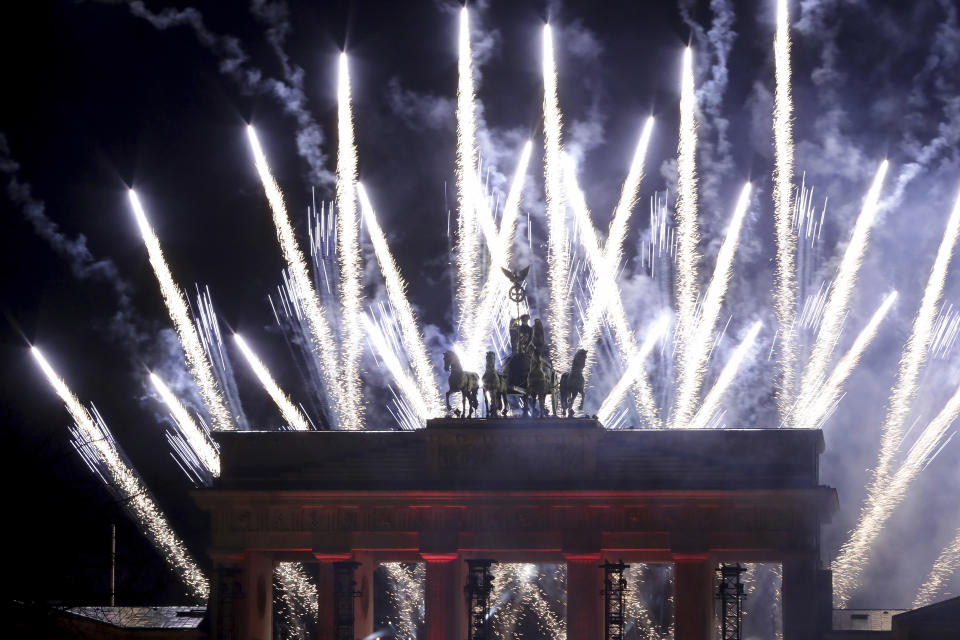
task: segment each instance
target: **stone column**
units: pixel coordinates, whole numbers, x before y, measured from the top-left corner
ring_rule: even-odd
[[[782,603],[784,640],[800,640],[817,637],[818,620],[823,616],[818,614],[818,601],[817,590],[818,564],[815,556],[803,554],[785,558],[782,564]]]
[[[357,590],[361,595],[355,599],[355,619],[354,624],[356,640],[362,640],[374,632],[374,574],[377,564],[371,552],[355,552],[354,559],[359,565],[354,572]]]
[[[334,602],[334,580],[333,561],[325,561],[317,563],[317,589],[318,615],[316,623],[316,640],[335,640],[334,622],[335,617]]]
[[[213,554],[214,563],[209,604],[209,633],[211,638],[223,638],[229,640],[236,640],[240,635],[241,618],[243,614],[242,555],[236,556],[221,556]]]
[[[713,632],[713,589],[714,567],[708,554],[674,553],[674,606],[675,640],[709,640]]]
[[[464,600],[463,584],[458,580],[460,576],[459,557],[457,553],[420,553],[426,562],[425,608],[426,632],[426,640],[455,640],[461,637],[461,625],[456,612],[462,610],[462,606],[458,606],[458,600]]]
[[[566,615],[568,640],[600,640],[604,637],[603,628],[603,573],[600,567],[600,553],[565,553],[567,568],[567,608]]]
[[[243,595],[240,633],[239,640],[270,640],[272,636],[273,567],[273,559],[269,552],[247,551],[244,555],[241,582]]]

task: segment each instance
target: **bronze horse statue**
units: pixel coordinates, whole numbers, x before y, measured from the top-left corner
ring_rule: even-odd
[[[482,377],[486,413],[487,417],[496,417],[500,415],[506,416],[508,411],[507,394],[507,384],[506,377],[498,372],[495,367],[495,355],[494,351],[487,351],[486,356],[486,368]]]
[[[460,417],[473,417],[474,411],[478,409],[478,391],[480,384],[479,376],[475,373],[464,371],[456,354],[452,351],[445,351],[444,356],[444,371],[450,371],[448,379],[449,388],[445,397],[447,410],[452,411],[449,399],[451,394],[457,392],[461,393],[462,409],[455,413]],[[469,415],[467,415],[467,408],[469,402]]]
[[[529,407],[530,413],[538,417],[545,417],[550,415],[550,411],[546,405],[546,396],[551,395],[554,405],[556,404],[557,388],[556,376],[552,368],[543,366],[540,351],[534,350],[530,357],[530,364],[527,379],[525,402],[525,409]],[[557,406],[553,406],[554,414]]]
[[[584,392],[585,382],[583,374],[586,362],[587,350],[579,349],[573,359],[571,370],[562,374],[559,383],[559,392],[561,408],[561,416],[570,417],[574,415],[573,405],[578,394],[580,398],[579,409],[582,412],[585,398]]]

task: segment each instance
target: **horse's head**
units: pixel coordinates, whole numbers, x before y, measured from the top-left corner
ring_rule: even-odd
[[[492,351],[487,351],[486,354],[486,365],[487,369],[495,369],[495,353]]]
[[[449,350],[444,352],[443,358],[444,370],[445,372],[450,370],[452,362],[453,356],[454,354]]]
[[[579,349],[576,353],[573,360],[573,368],[582,370],[585,366],[585,363],[587,355],[587,351],[584,349]]]

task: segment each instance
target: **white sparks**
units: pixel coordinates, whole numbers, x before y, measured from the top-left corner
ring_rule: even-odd
[[[664,336],[669,325],[669,316],[663,315],[648,329],[645,340],[636,353],[629,361],[627,369],[611,390],[603,401],[597,415],[601,424],[607,423],[612,417],[617,406],[637,379],[646,376],[646,361],[659,340]]]
[[[692,53],[689,47],[684,51],[680,108],[680,126],[678,150],[678,191],[676,204],[677,222],[677,307],[678,311],[677,328],[679,359],[678,364],[681,380],[688,365],[689,355],[685,346],[696,324],[697,276],[699,232],[697,223],[698,205],[696,166],[695,160],[697,141],[695,115],[696,105]]]
[[[478,191],[476,137],[476,111],[474,90],[473,69],[468,10],[465,6],[461,12],[458,53],[457,132],[458,235],[457,254],[460,318],[460,325],[469,329],[473,324],[480,289],[479,278],[479,244],[477,236],[477,212],[480,207],[480,195]]]
[[[363,420],[362,389],[359,366],[362,350],[363,333],[361,324],[362,270],[359,242],[359,218],[357,210],[355,185],[357,181],[357,155],[354,142],[350,80],[346,53],[341,53],[339,65],[338,98],[338,159],[336,173],[337,238],[340,273],[341,320],[343,327],[340,378],[342,407],[349,421],[345,428],[354,429],[362,428]]]
[[[300,431],[309,431],[310,427],[308,421],[299,408],[298,409],[281,389],[263,363],[250,348],[242,337],[238,334],[234,334],[233,338],[260,382],[280,411],[282,416],[293,429]]]
[[[645,360],[646,356],[641,356],[628,323],[619,288],[616,286],[615,276],[610,278],[594,278],[594,295],[605,301],[607,317],[624,360],[631,363],[638,359]],[[572,157],[564,156],[564,176],[569,202],[573,211],[579,235],[589,262],[595,273],[603,271],[606,267],[605,263],[583,194],[577,183]],[[636,375],[631,380],[634,391],[634,399],[639,415],[652,428],[659,428],[661,425],[653,392],[646,376]]]
[[[473,330],[468,334],[465,358],[463,363],[466,370],[475,371],[482,368],[483,357],[490,334],[494,328],[493,324],[507,308],[505,301],[505,295],[508,283],[501,273],[501,267],[507,267],[510,262],[520,201],[532,150],[532,141],[527,141],[524,146],[505,203],[496,243],[491,249],[490,263],[481,294],[481,303],[477,309]],[[500,250],[494,252],[494,246]]]
[[[269,166],[253,127],[248,125],[247,131],[257,170],[270,206],[280,245],[290,273],[289,290],[296,298],[300,308],[306,317],[310,330],[313,351],[318,355],[322,364],[321,374],[328,394],[331,399],[340,427],[347,429],[358,429],[362,427],[347,410],[339,380],[339,365],[337,351],[329,325],[309,277],[305,260],[294,233],[280,189],[270,172]]]
[[[400,388],[405,400],[409,402],[415,412],[417,421],[422,424],[428,418],[438,414],[433,413],[423,397],[417,384],[409,375],[403,366],[394,350],[390,346],[377,325],[365,314],[362,318],[364,328],[377,356],[386,367]]]
[[[716,412],[725,393],[736,376],[745,359],[752,351],[758,334],[763,325],[760,321],[756,321],[751,327],[743,340],[734,351],[729,360],[722,370],[712,388],[707,394],[697,413],[690,424],[690,428],[705,428],[711,418]],[[683,428],[684,424],[676,424],[677,427]]]
[[[136,474],[123,460],[110,438],[105,437],[87,411],[62,379],[53,369],[38,348],[32,347],[32,353],[53,388],[73,418],[87,448],[104,466],[114,489],[124,498],[127,507],[141,526],[145,534],[161,553],[193,595],[200,602],[205,602],[209,596],[209,583],[199,568],[190,556],[184,544],[171,528],[165,517]]]
[[[903,463],[884,485],[878,496],[864,505],[857,525],[841,548],[833,564],[834,580],[834,601],[841,609],[860,585],[860,580],[870,549],[895,509],[903,500],[907,490],[913,481],[938,452],[948,434],[948,430],[960,413],[960,388],[958,388],[937,416],[930,422],[910,448]]]
[[[858,364],[866,348],[873,340],[881,323],[897,299],[899,292],[893,291],[886,296],[867,324],[860,332],[850,348],[839,361],[824,384],[820,385],[819,380],[814,382],[809,389],[805,388],[802,398],[808,398],[807,402],[799,405],[797,410],[795,428],[820,428],[840,398],[843,386]]]
[[[913,608],[919,608],[933,603],[936,599],[956,576],[960,565],[960,528],[958,528],[956,536],[943,550],[935,562],[929,574],[920,588],[913,602]]]
[[[792,325],[797,300],[795,274],[795,235],[792,224],[792,189],[794,154],[793,148],[790,44],[788,0],[777,0],[777,26],[774,44],[776,86],[773,118],[774,128],[775,166],[773,176],[774,187],[773,192],[777,250],[775,277],[775,308],[780,339],[780,358],[781,376],[777,392],[777,399],[782,421],[789,427],[792,414],[790,410],[793,403],[796,357],[796,335]]]
[[[219,453],[216,447],[205,430],[199,426],[183,405],[156,374],[151,372],[150,379],[158,393],[171,412],[173,418],[187,442],[199,460],[214,477],[218,477],[220,473],[220,466]]]
[[[396,311],[402,342],[416,377],[422,402],[426,409],[425,417],[437,417],[443,414],[439,391],[420,328],[407,296],[407,284],[400,273],[366,192],[362,185],[358,183],[357,189],[364,220],[386,287],[391,306]]]
[[[549,297],[548,320],[552,335],[551,344],[551,360],[556,371],[565,371],[569,368],[570,358],[568,351],[569,298],[568,291],[569,262],[562,175],[562,118],[558,101],[556,72],[551,28],[548,23],[543,30],[544,132],[545,155],[544,162],[546,207],[548,234],[548,249],[547,256]]]
[[[643,177],[646,153],[650,142],[654,120],[652,116],[645,123],[631,165],[612,219],[609,234],[603,249],[603,257],[601,263],[593,265],[595,282],[587,305],[578,349],[588,350],[588,359],[584,374],[587,378],[590,367],[595,360],[594,348],[603,316],[609,307],[611,298],[601,295],[608,286],[616,286],[616,273],[622,257],[623,243],[627,233],[628,223],[635,204],[640,183]]]
[[[131,189],[128,194],[137,223],[147,249],[150,263],[157,278],[161,293],[185,354],[190,372],[197,384],[215,429],[230,430],[235,428],[233,421],[224,404],[223,399],[200,339],[190,316],[187,304],[182,292],[175,282],[165,259],[158,239],[150,226],[143,208],[135,191]]]
[[[805,401],[804,395],[815,387],[816,382],[824,377],[830,358],[843,326],[843,322],[848,311],[850,299],[855,287],[878,208],[880,193],[889,162],[885,160],[880,164],[872,184],[864,199],[863,204],[852,234],[830,289],[830,293],[823,311],[822,321],[813,350],[803,373],[801,387],[801,403]]]
[[[928,348],[932,337],[940,299],[944,288],[950,262],[960,231],[960,195],[958,195],[943,236],[915,319],[910,337],[902,353],[897,379],[889,400],[887,415],[883,425],[880,452],[869,493],[871,500],[882,491],[882,486],[888,474],[903,434],[903,430],[918,383],[919,373],[928,356]]]
[[[707,364],[715,328],[726,293],[745,215],[750,201],[751,185],[748,181],[742,189],[734,210],[733,215],[717,257],[713,274],[700,308],[699,317],[685,341],[686,362],[681,372],[672,421],[674,425],[683,428],[693,416]]]

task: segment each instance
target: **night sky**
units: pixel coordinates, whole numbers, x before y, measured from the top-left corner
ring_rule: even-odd
[[[119,525],[120,604],[179,602],[185,595],[109,493],[81,462],[69,443],[70,418],[30,357],[29,344],[38,344],[82,401],[95,403],[128,456],[202,564],[205,535],[163,434],[170,420],[147,386],[151,369],[167,377],[187,402],[197,402],[128,203],[127,188],[136,187],[181,287],[209,286],[225,331],[242,331],[290,395],[310,408],[310,394],[274,321],[267,295],[275,291],[284,263],[248,147],[245,126],[254,123],[304,244],[310,202],[331,200],[336,156],[336,64],[344,47],[350,56],[360,177],[372,197],[439,365],[439,353],[455,336],[447,215],[456,208],[455,152],[457,2],[273,2],[250,3],[75,2],[5,3],[0,20],[5,95],[0,102],[0,179],[3,215],[3,445],[12,583],[19,598],[89,603],[106,602],[110,521]],[[774,2],[489,2],[471,4],[481,115],[480,152],[493,189],[503,192],[525,139],[535,142],[518,235],[518,259],[542,265],[543,207],[540,36],[545,19],[555,26],[566,148],[575,158],[596,226],[606,228],[644,119],[658,117],[620,283],[635,331],[666,308],[664,296],[639,267],[637,255],[649,223],[649,197],[675,189],[680,59],[688,42],[696,54],[699,112],[702,247],[701,284],[706,281],[742,181],[754,180],[755,191],[723,316],[733,318],[711,366],[711,379],[754,319],[765,321],[762,344],[725,401],[727,426],[776,427],[768,352],[774,328],[770,294],[773,250],[771,179]],[[828,449],[822,461],[821,481],[838,488],[842,511],[824,534],[824,560],[830,560],[856,519],[869,468],[874,464],[887,394],[960,180],[960,21],[954,1],[793,0],[796,179],[814,187],[818,209],[828,197],[822,238],[807,255],[800,291],[809,295],[831,278],[878,162],[891,160],[882,206],[840,347],[845,350],[888,290],[900,290],[900,300],[847,387],[847,394],[825,428]],[[853,606],[906,608],[937,555],[960,527],[960,446],[952,440],[916,482],[881,537]],[[960,383],[960,349],[928,363],[910,421],[931,419]],[[244,413],[255,428],[277,429],[283,422],[237,353],[233,355]],[[367,356],[369,416],[382,428],[391,428],[385,379]],[[369,244],[364,235],[368,304],[386,299]],[[952,264],[943,301],[960,305],[960,265]],[[533,248],[526,247],[526,214],[532,219]]]

